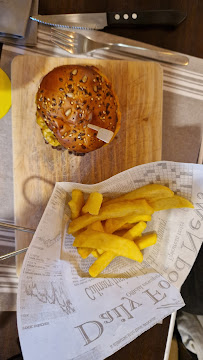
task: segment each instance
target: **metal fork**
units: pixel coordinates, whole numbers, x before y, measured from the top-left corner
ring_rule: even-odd
[[[155,50],[144,48],[146,47],[133,46],[122,43],[107,43],[97,42],[92,40],[88,37],[76,32],[64,31],[60,30],[57,28],[51,28],[51,39],[53,43],[71,54],[77,54],[75,55],[91,53],[96,50],[101,49],[110,50],[121,53],[124,55],[132,57],[144,57],[152,59],[157,61],[162,62],[170,63],[178,65],[188,65],[189,59],[185,56],[176,54],[167,50]]]
[[[33,229],[28,228],[11,224],[4,222],[0,222],[0,227],[14,229],[12,230],[17,230],[30,233],[35,233],[35,230]],[[20,249],[10,253],[5,254],[0,256],[0,261],[5,260],[9,258],[20,254],[27,251],[28,247],[25,248],[21,249]]]

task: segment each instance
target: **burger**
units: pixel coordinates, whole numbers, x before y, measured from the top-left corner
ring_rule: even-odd
[[[107,143],[113,140],[120,127],[121,116],[117,97],[108,78],[97,68],[93,66],[71,65],[64,65],[55,68],[46,75],[42,80],[40,84],[36,95],[37,115],[37,124],[40,126],[45,142],[50,144],[53,148],[61,150],[67,149],[75,154],[84,154],[100,148]]]

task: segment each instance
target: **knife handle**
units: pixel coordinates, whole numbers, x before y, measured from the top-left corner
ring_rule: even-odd
[[[111,12],[107,13],[107,20],[108,26],[113,27],[125,26],[126,27],[131,27],[139,25],[164,25],[175,26],[182,22],[186,18],[187,14],[183,12],[174,10],[151,10],[147,11],[141,11]]]

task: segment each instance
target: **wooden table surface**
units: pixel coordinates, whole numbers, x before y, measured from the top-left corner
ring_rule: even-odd
[[[203,28],[203,1],[199,0],[142,0],[105,0],[101,1],[89,0],[39,0],[39,14],[44,14],[94,12],[133,10],[168,9],[179,9],[187,12],[187,17],[185,21],[176,28],[166,27],[148,27],[133,29],[123,29],[119,28],[109,29],[107,28],[103,31],[133,39],[194,56],[203,58],[203,44],[202,40]],[[109,358],[119,360],[124,359],[149,360],[163,360],[170,318],[169,317],[164,320],[162,325],[157,325],[142,335],[131,343]],[[11,313],[0,313],[1,334],[0,341],[0,360],[13,359],[22,359],[19,346],[18,339],[15,312]]]

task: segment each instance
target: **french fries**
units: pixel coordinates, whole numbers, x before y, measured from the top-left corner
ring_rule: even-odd
[[[104,229],[102,224],[101,221],[98,221],[88,226],[87,229],[90,229],[98,231],[104,232]],[[99,257],[99,254],[100,256],[103,252],[103,250],[102,249],[98,249],[96,250],[92,250],[92,252],[91,252],[94,257]]]
[[[116,256],[113,252],[109,251],[106,251],[90,266],[89,270],[89,274],[93,277],[95,277],[107,267],[110,263]],[[142,231],[146,228],[146,223],[142,222],[141,222],[136,225],[130,230],[126,232],[122,237],[130,240],[134,240],[137,237],[141,235]],[[152,245],[152,240],[150,244],[150,240],[149,238],[148,242],[146,240],[146,244],[148,243],[149,247],[151,243]],[[140,250],[140,248],[136,241],[135,243],[138,247]],[[143,241],[142,246],[145,245]]]
[[[89,271],[90,276],[95,277],[99,275],[111,262],[116,256],[116,254],[110,251],[106,251],[90,266]]]
[[[135,238],[141,234],[144,229],[145,229],[147,223],[141,222],[140,223],[135,226],[134,225],[133,232],[129,232],[129,231],[124,234],[123,233],[123,238],[126,238],[130,240],[134,240],[135,239],[135,243],[138,247],[141,250],[156,243],[157,236],[154,232],[154,234],[145,235],[139,238]],[[116,256],[114,253],[110,251],[106,251],[90,266],[89,271],[90,276],[95,277],[99,275],[111,262]]]
[[[136,223],[142,221],[151,221],[151,216],[149,215],[137,215],[136,213],[132,213],[132,214],[119,218],[113,218],[106,220],[105,225],[105,231],[108,233],[113,233],[117,230],[121,229],[123,225],[127,224],[131,224]]]
[[[118,256],[123,256],[142,263],[143,256],[138,247],[133,241],[114,235],[100,232],[93,230],[87,230],[77,236],[74,241],[73,246],[80,247],[96,249],[97,247],[105,251],[110,251],[114,253]]]
[[[88,213],[92,215],[98,215],[99,213],[100,208],[103,200],[103,195],[97,192],[94,192],[90,194],[85,205],[84,205],[82,209],[82,213],[84,214]]]
[[[77,231],[97,221],[101,221],[112,218],[122,217],[133,213],[139,215],[145,214],[148,215],[152,215],[154,211],[150,205],[145,201],[147,200],[135,200],[131,201],[127,201],[113,204],[111,204],[102,208],[101,209],[98,215],[96,215],[86,214],[75,219],[70,223],[68,230],[69,233],[73,234]]]
[[[125,238],[130,240],[134,240],[137,237],[141,236],[142,233],[145,229],[147,225],[145,222],[142,221],[137,224],[131,229],[126,232],[123,236]]]
[[[143,199],[148,200],[155,198],[168,198],[173,196],[174,192],[167,187],[162,185],[156,184],[150,184],[139,188],[133,191],[123,195],[117,198],[110,200],[105,203],[105,206],[111,204],[122,201],[129,200]]]
[[[104,229],[102,224],[101,221],[97,221],[88,226],[88,229],[99,231],[104,232]]]
[[[142,250],[146,248],[155,244],[157,240],[157,234],[155,233],[150,233],[152,234],[147,234],[140,237],[136,239],[135,238],[135,242],[139,249]]]
[[[71,210],[71,218],[74,219],[78,218],[78,217],[80,214],[80,212],[84,204],[84,196],[81,190],[75,189],[73,190],[72,191],[72,200],[69,201],[68,204]]]
[[[193,208],[193,204],[186,199],[180,196],[174,195],[173,191],[166,187],[158,184],[150,184],[113,199],[103,199],[102,194],[95,192],[89,195],[88,200],[84,206],[84,196],[80,190],[72,190],[72,199],[69,203],[72,220],[69,225],[68,232],[76,237],[72,246],[77,247],[77,251],[83,259],[87,258],[90,254],[96,258],[95,262],[90,266],[89,271],[90,276],[95,277],[99,275],[117,256],[123,256],[139,262],[143,262],[143,255],[141,251],[142,250],[157,243],[157,233],[142,234],[147,226],[146,222],[150,221],[152,214],[156,211],[186,207]]]
[[[92,252],[92,248],[86,248],[78,247],[77,250],[80,256],[84,259],[86,259]]]
[[[126,224],[122,225],[120,228],[119,226],[119,230],[127,230],[131,229],[134,225],[135,224]]]
[[[174,208],[182,208],[186,207],[190,208],[194,208],[193,204],[191,202],[184,198],[180,196],[174,195],[173,197],[169,198],[161,199],[153,201],[150,201],[150,205],[152,206],[155,211],[166,210]]]
[[[96,249],[95,249],[94,250],[93,249],[91,253],[95,258],[99,258],[100,255]]]

